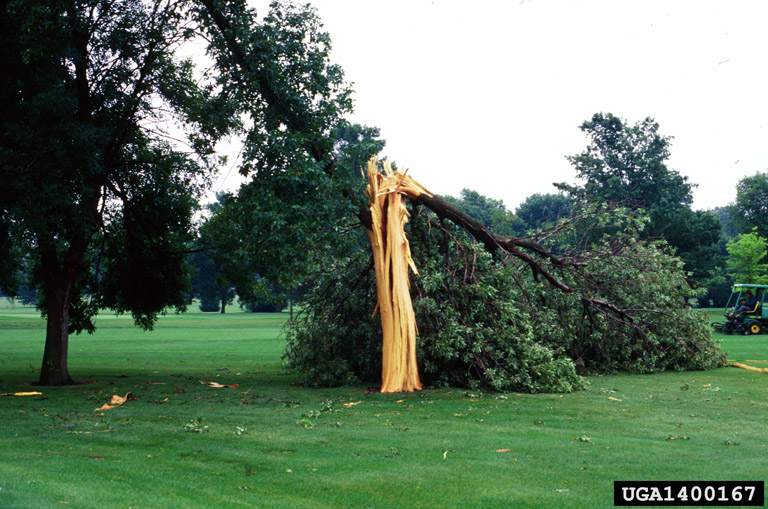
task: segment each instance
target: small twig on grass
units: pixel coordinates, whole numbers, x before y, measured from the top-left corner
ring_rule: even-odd
[[[249,392],[250,391],[241,392],[242,395],[249,396],[254,399],[259,398],[265,399],[269,401],[284,403],[286,404],[301,405],[301,402],[296,401],[284,400],[280,399]]]
[[[80,415],[76,412],[72,415],[70,415],[70,411],[68,410],[61,414],[52,415],[50,416],[52,420],[54,429],[57,427],[69,429],[78,427]]]

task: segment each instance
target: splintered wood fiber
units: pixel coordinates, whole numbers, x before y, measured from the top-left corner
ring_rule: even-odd
[[[371,159],[368,164],[368,183],[367,193],[369,197],[372,226],[367,232],[371,243],[376,271],[378,307],[381,318],[383,334],[382,375],[381,392],[409,392],[422,389],[417,367],[416,350],[417,327],[409,290],[408,268],[417,274],[404,228],[408,218],[404,197],[414,198],[423,193],[430,194],[405,173],[394,172],[386,161],[382,172],[378,171],[378,161]]]

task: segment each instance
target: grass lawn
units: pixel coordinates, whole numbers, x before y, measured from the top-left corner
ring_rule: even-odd
[[[36,380],[43,353],[44,325],[34,310],[0,300],[0,394],[40,390],[41,396],[0,396],[0,507],[354,507],[612,507],[614,480],[766,480],[768,476],[768,374],[729,367],[714,371],[590,377],[590,390],[565,395],[487,394],[441,388],[408,394],[369,394],[365,386],[324,389],[301,387],[280,362],[283,344],[279,334],[287,315],[231,313],[225,315],[196,313],[162,318],[154,331],[147,334],[133,327],[130,318],[101,315],[96,333],[70,339],[70,372],[82,385],[54,388],[25,385]],[[722,336],[729,359],[768,368],[768,336]],[[131,392],[134,398],[111,410],[93,411],[115,395]],[[239,386],[219,388],[203,385],[199,381]]]

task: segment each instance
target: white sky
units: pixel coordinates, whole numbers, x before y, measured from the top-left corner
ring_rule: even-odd
[[[589,142],[578,126],[597,112],[610,112],[634,123],[650,115],[660,124],[661,135],[673,136],[669,166],[695,182],[694,209],[707,209],[728,204],[735,199],[735,184],[744,176],[768,170],[768,1],[648,0],[474,0],[312,0],[333,42],[332,60],[342,66],[355,91],[355,112],[350,121],[379,127],[387,145],[383,153],[434,193],[457,195],[464,186],[504,202],[512,211],[530,194],[556,192],[552,182],[575,182],[575,171],[565,158],[583,151]],[[266,13],[265,1],[251,1],[261,15]]]

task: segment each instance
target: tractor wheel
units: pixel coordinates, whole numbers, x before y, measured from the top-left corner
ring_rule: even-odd
[[[747,324],[747,332],[751,335],[756,335],[761,334],[762,328],[762,326],[760,322],[756,321],[752,321]]]

